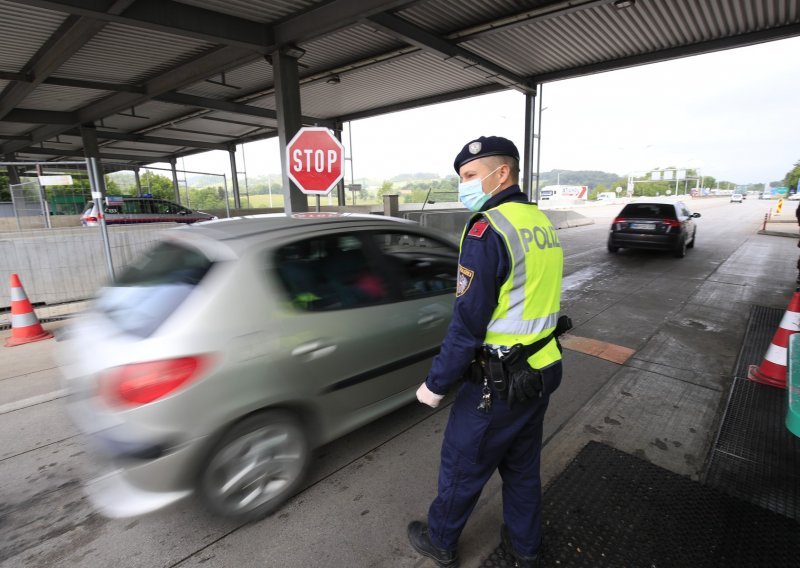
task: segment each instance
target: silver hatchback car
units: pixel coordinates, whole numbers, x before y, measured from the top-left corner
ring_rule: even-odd
[[[259,518],[275,509],[298,489],[314,449],[412,401],[445,334],[454,301],[458,251],[451,239],[407,221],[382,217],[309,213],[292,216],[272,215],[215,221],[166,231],[163,240],[136,261],[111,285],[101,290],[91,309],[71,324],[59,348],[71,415],[82,431],[90,435],[98,459],[108,472],[85,485],[92,501],[107,517],[135,516],[162,508],[196,491],[216,514],[245,519]]]

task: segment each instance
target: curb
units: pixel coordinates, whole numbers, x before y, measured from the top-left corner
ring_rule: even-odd
[[[763,230],[759,230],[756,234],[772,236],[777,236],[793,238],[800,238],[800,235],[796,234],[789,233],[777,231]]]

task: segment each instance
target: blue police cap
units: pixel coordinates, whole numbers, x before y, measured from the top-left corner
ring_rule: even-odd
[[[497,155],[510,156],[519,162],[519,153],[514,143],[507,139],[502,137],[493,136],[485,137],[484,136],[469,142],[465,145],[456,157],[454,163],[454,168],[457,174],[463,165],[479,158]]]

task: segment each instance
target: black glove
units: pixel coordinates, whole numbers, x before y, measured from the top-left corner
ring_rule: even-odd
[[[515,345],[503,359],[508,385],[508,406],[512,409],[515,402],[525,402],[542,397],[543,384],[541,372],[531,368],[527,361],[526,353],[522,345]]]
[[[528,367],[528,369],[520,372],[511,373],[509,380],[509,387],[508,404],[509,408],[513,408],[513,405],[517,402],[523,403],[540,398],[542,396],[543,386],[542,376],[541,372]]]

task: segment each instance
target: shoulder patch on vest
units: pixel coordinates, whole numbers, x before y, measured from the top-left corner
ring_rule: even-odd
[[[489,222],[484,219],[480,219],[473,224],[468,233],[468,236],[480,239],[483,238],[484,235],[489,226]]]
[[[460,263],[458,267],[456,296],[459,297],[463,296],[468,290],[474,276],[474,271],[464,267]]]

